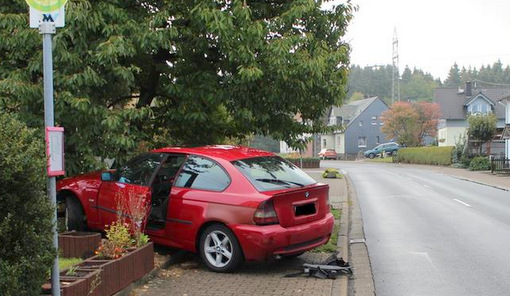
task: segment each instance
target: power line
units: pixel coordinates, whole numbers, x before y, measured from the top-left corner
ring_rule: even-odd
[[[476,79],[474,79],[473,82],[478,82],[491,85],[498,86],[509,86],[510,88],[510,84],[498,83],[489,82],[483,81]]]

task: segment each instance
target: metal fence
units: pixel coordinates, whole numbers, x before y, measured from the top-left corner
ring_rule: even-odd
[[[506,172],[510,172],[510,159],[504,158],[491,158],[491,172],[500,172],[504,171]]]

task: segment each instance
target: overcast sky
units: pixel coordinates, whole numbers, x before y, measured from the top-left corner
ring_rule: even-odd
[[[510,64],[510,0],[383,0],[351,0],[359,7],[345,37],[345,41],[352,45],[351,63],[362,66],[392,64],[392,42],[395,27],[398,35],[400,73],[407,64],[411,69],[415,67],[431,74],[436,78],[445,79],[451,66],[456,62],[461,67],[475,67],[479,70],[482,65],[492,64],[500,59],[504,66]],[[346,1],[334,0],[340,3]]]

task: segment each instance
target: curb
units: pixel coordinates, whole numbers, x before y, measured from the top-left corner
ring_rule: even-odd
[[[365,239],[361,210],[359,206],[357,194],[350,178],[347,174],[344,174],[347,184],[348,208],[350,213],[349,214],[347,240],[342,244],[346,244],[349,255],[349,261],[354,270],[354,276],[349,278],[348,293],[341,296],[350,295],[376,295],[375,291],[375,287],[369,254]]]
[[[339,254],[346,262],[350,262],[349,251],[349,224],[351,211],[349,203],[350,196],[349,195],[349,183],[347,174],[342,174],[345,180],[347,192],[346,193],[346,197],[342,200],[340,209],[341,209],[340,227],[338,240],[337,245],[337,250]],[[338,294],[340,296],[348,296],[349,288],[349,276],[344,276],[340,278],[340,290]]]

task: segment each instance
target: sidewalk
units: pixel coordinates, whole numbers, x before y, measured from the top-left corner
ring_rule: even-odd
[[[439,166],[422,165],[408,164],[395,164],[399,166],[410,167],[420,169],[429,170],[441,173],[465,180],[498,188],[503,190],[510,191],[510,174],[504,173],[493,174],[489,171],[471,171],[467,169],[449,167]]]
[[[339,296],[355,295],[358,296],[371,296],[375,295],[375,289],[370,262],[364,236],[363,223],[355,189],[354,189],[348,175],[344,175],[343,179],[330,179],[322,178],[322,173],[324,168],[319,169],[304,169],[304,171],[317,181],[330,185],[330,202],[332,207],[341,209],[342,214],[340,222],[340,230],[338,244],[338,249],[339,255],[353,267],[353,276],[349,278],[344,276],[340,278],[341,288],[338,294],[333,293],[332,295]]]

